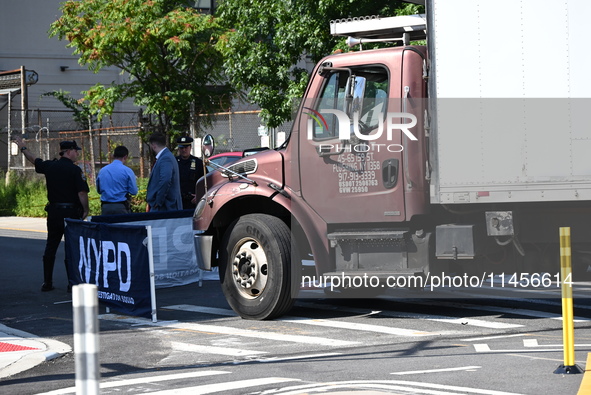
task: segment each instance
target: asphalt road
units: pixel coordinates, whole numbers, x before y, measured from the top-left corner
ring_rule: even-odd
[[[158,322],[120,315],[100,308],[100,355],[101,393],[171,393],[282,394],[325,393],[344,391],[367,393],[420,394],[577,394],[584,374],[566,375],[553,373],[563,362],[560,300],[411,298],[397,299],[386,297],[375,300],[328,300],[319,296],[299,301],[289,315],[279,320],[261,322],[241,320],[229,308],[216,281],[205,281],[201,288],[197,284],[157,290]],[[67,293],[65,271],[61,264],[56,264],[55,291],[41,293],[41,257],[44,244],[44,233],[0,230],[1,265],[0,288],[0,324],[72,345],[73,334],[71,295]],[[71,353],[0,381],[0,394],[75,393],[75,356]],[[587,299],[575,298],[576,364],[584,369],[591,346],[591,305]],[[580,294],[590,289],[584,284]]]

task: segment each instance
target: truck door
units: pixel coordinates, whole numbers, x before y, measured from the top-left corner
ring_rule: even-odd
[[[334,65],[329,63],[310,86],[308,94],[316,99],[305,101],[299,132],[299,157],[300,183],[303,198],[328,224],[398,222],[405,221],[403,173],[403,152],[401,130],[397,129],[388,134],[388,125],[413,121],[396,117],[387,120],[391,113],[400,115],[402,111],[400,67],[389,67],[379,64],[357,66],[344,64]]]

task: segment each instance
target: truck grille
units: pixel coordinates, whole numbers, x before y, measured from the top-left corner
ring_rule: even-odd
[[[233,164],[227,167],[230,170],[236,173],[244,175],[250,174],[255,172],[257,168],[257,163],[256,159],[250,159],[245,161]],[[224,173],[224,175],[226,175],[227,176],[228,175]]]

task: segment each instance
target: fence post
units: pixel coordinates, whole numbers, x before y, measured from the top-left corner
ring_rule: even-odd
[[[99,394],[99,382],[100,378],[99,365],[98,312],[98,299],[97,286],[92,284],[82,284],[72,287],[74,328],[75,375],[76,394],[81,395],[92,395]]]
[[[94,145],[92,133],[92,117],[90,116],[88,117],[89,131],[89,139],[91,170],[91,178],[93,183],[97,182],[96,181],[95,157],[94,152]]]

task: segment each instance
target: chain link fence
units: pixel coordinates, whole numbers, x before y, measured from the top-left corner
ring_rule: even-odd
[[[259,116],[260,112],[258,109],[254,111],[242,111],[218,113],[213,115],[213,121],[211,126],[203,128],[204,134],[210,134],[215,138],[216,146],[216,153],[236,151],[241,151],[252,148],[266,147],[275,148],[281,145],[285,140],[291,130],[292,122],[287,122],[275,129],[269,130],[262,124]]]
[[[116,112],[101,122],[94,122],[89,126],[76,121],[73,112],[64,110],[30,110],[25,113],[13,108],[6,127],[0,127],[0,146],[7,147],[8,156],[4,163],[8,171],[33,172],[33,166],[19,153],[15,144],[9,144],[11,135],[15,133],[27,138],[27,147],[35,156],[45,159],[58,158],[59,142],[66,140],[75,140],[83,149],[79,164],[83,168],[89,184],[93,183],[100,168],[110,163],[113,149],[118,145],[125,145],[130,151],[128,164],[140,178],[148,177],[152,159],[152,155],[147,144],[143,142],[140,136],[150,132],[150,125],[140,112]],[[197,138],[209,133],[216,139],[216,153],[242,150],[261,147],[276,147],[282,144],[290,133],[292,123],[288,122],[276,129],[268,130],[262,126],[258,110],[213,113],[211,126],[203,127]],[[193,151],[198,152],[197,146]],[[23,130],[23,122],[26,126]]]
[[[82,167],[89,183],[94,183],[96,173],[104,166],[110,163],[113,149],[118,145],[124,145],[130,150],[130,159],[127,164],[141,177],[147,176],[149,167],[147,161],[148,147],[139,139],[140,123],[139,112],[116,112],[108,120],[100,122],[94,122],[85,127],[75,120],[74,113],[70,111],[60,110],[29,110],[25,114],[19,110],[12,110],[6,130],[6,134],[2,133],[2,141],[6,137],[7,149],[7,171],[32,172],[33,166],[18,151],[16,145],[8,143],[13,133],[22,136],[27,142],[27,148],[37,157],[45,159],[59,158],[59,142],[66,140],[75,140],[83,150],[78,164]],[[28,126],[22,128],[23,122]]]

